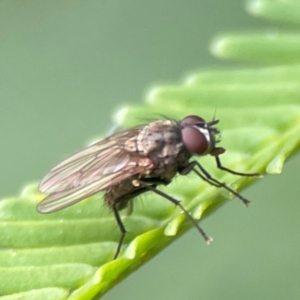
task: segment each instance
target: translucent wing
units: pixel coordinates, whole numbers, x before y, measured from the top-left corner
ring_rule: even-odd
[[[136,151],[128,152],[124,146],[128,139],[137,137],[143,127],[138,127],[115,134],[89,147],[67,159],[52,169],[44,178],[41,182],[39,188],[41,192],[50,193],[38,206],[38,211],[44,213],[48,213],[62,209],[75,203],[102,190],[136,174],[153,169],[152,161]]]

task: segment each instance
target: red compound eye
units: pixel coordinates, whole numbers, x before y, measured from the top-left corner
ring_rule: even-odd
[[[193,127],[184,127],[182,130],[182,138],[184,145],[190,153],[201,155],[206,153],[209,147],[209,141],[208,141],[206,136],[198,129]]]
[[[205,123],[205,120],[202,118],[198,116],[194,115],[191,115],[186,117],[181,121],[181,125],[184,125],[182,126],[189,124]]]
[[[188,151],[194,154],[201,155],[206,154],[210,147],[210,135],[208,129],[204,128],[205,127],[199,128],[201,127],[197,128],[197,126],[191,126],[201,123],[206,123],[205,120],[198,116],[192,115],[186,117],[181,121],[182,131],[182,138],[184,145]]]

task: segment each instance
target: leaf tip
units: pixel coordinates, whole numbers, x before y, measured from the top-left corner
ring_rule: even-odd
[[[283,166],[285,159],[286,158],[282,155],[277,155],[268,165],[266,169],[266,172],[269,174],[280,174],[282,172]]]

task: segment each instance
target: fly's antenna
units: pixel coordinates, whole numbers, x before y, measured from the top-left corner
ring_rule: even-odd
[[[217,105],[216,103],[215,107],[212,121],[215,121],[216,119],[217,109]]]
[[[216,139],[216,143],[220,142],[221,134],[221,132],[215,127],[214,126],[219,123],[219,121],[216,117],[217,111],[217,103],[215,106],[213,117],[211,121],[207,122],[208,127],[210,128],[211,132],[219,136]]]
[[[213,117],[211,121],[207,122],[207,123],[209,127],[213,127],[215,125],[219,123],[219,121],[220,120],[216,119],[217,109],[217,103],[215,106]],[[215,128],[214,127],[215,133],[221,133]]]

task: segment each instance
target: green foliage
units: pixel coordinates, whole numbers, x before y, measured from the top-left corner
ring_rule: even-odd
[[[171,204],[157,196],[149,193],[140,197],[135,202],[134,213],[129,217],[124,214],[123,219],[129,233],[126,238],[121,256],[116,261],[112,260],[118,241],[119,233],[112,215],[102,204],[101,193],[89,198],[74,206],[50,215],[39,215],[34,208],[43,197],[37,190],[36,185],[29,185],[18,198],[4,199],[0,202],[0,246],[7,249],[0,252],[0,294],[5,295],[4,299],[89,299],[101,295],[151,258],[192,226],[183,214]],[[199,115],[208,120],[213,118],[215,113],[220,122],[222,137],[221,145],[228,150],[221,157],[223,164],[238,171],[255,172],[277,174],[281,172],[285,160],[300,148],[300,75],[299,54],[300,50],[299,31],[287,32],[273,32],[267,33],[232,33],[219,36],[212,45],[212,51],[220,57],[238,60],[281,65],[260,68],[229,70],[208,70],[190,75],[184,83],[154,88],[147,94],[144,105],[136,106],[130,105],[122,107],[114,116],[114,123],[122,128],[138,124],[151,117],[158,118],[160,114],[179,119],[189,114]],[[233,197],[228,192],[206,184],[193,175],[177,177],[171,185],[162,189],[178,199],[182,200],[183,205],[190,211],[193,217],[200,220],[210,214]],[[274,20],[287,21],[291,20],[294,24],[300,24],[299,4],[292,1],[269,1],[250,1],[247,7],[250,12]],[[239,190],[259,179],[249,178],[239,178],[216,169],[214,161],[211,157],[203,157],[200,162],[212,175],[224,182],[233,183],[230,187]]]

